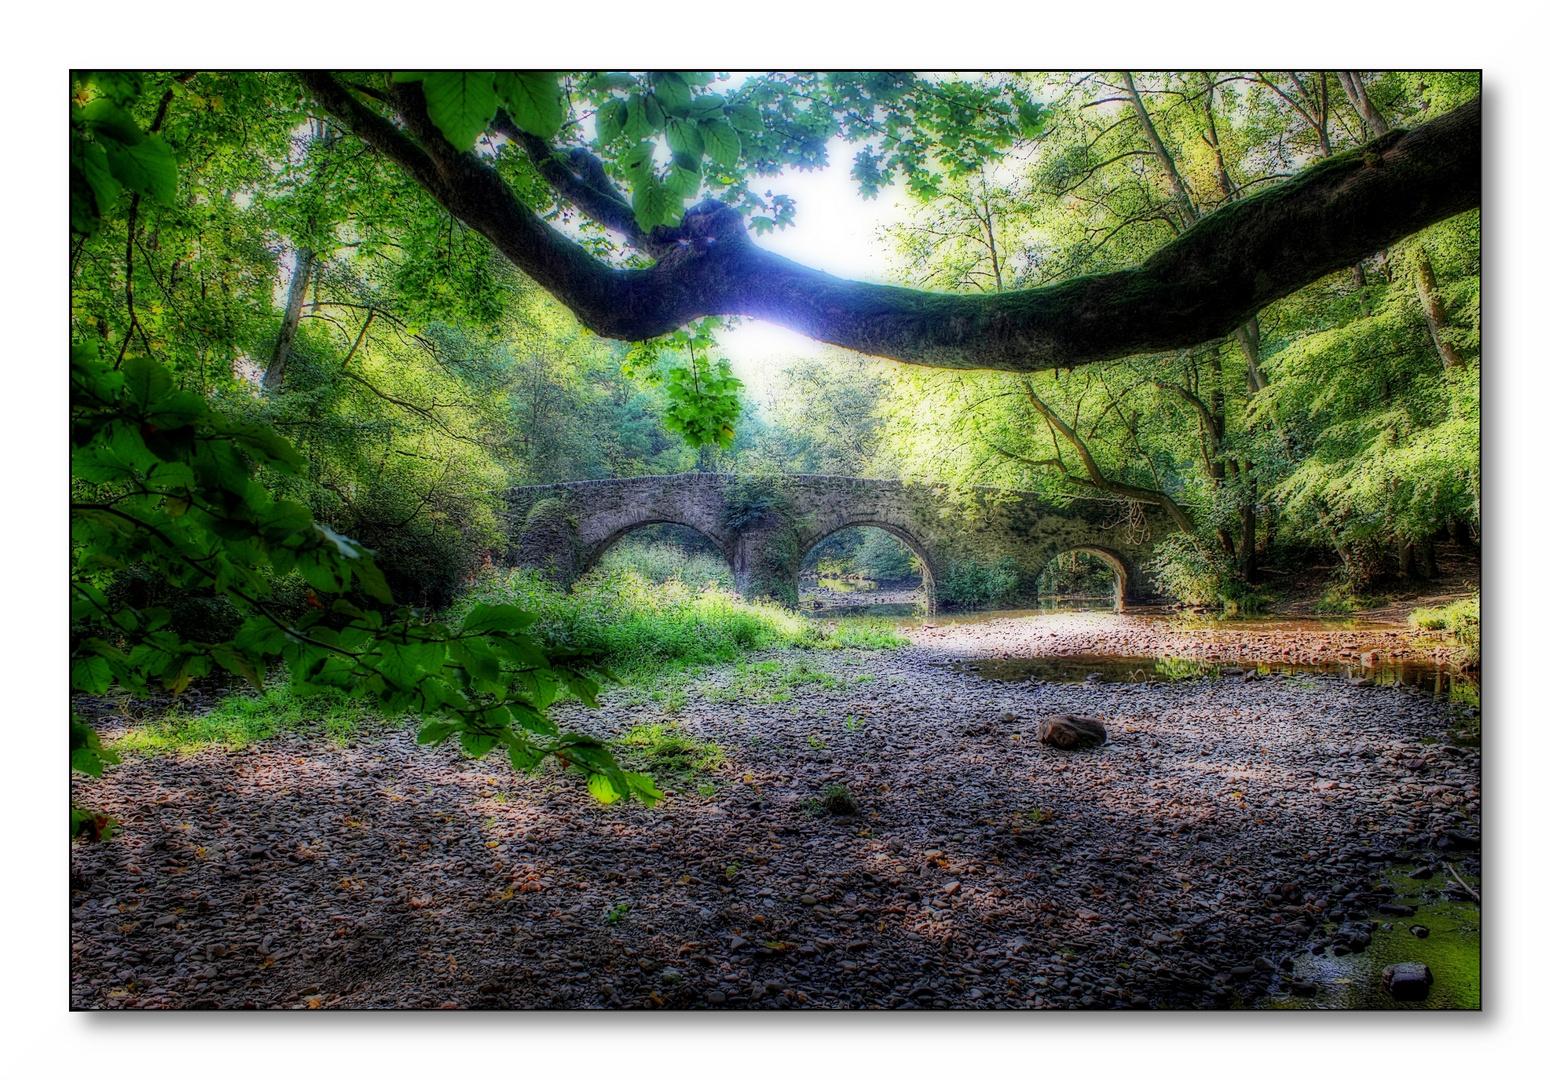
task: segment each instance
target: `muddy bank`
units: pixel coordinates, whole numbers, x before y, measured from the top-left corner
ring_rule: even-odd
[[[280,1007],[1192,1008],[1258,1003],[1350,1004],[1349,976],[1316,961],[1410,917],[1384,913],[1386,867],[1435,866],[1414,901],[1418,923],[1430,904],[1459,903],[1446,862],[1478,889],[1479,751],[1445,745],[1452,717],[1441,702],[1326,677],[1084,686],[993,683],[945,665],[957,652],[916,647],[892,653],[806,655],[803,680],[722,670],[689,690],[683,711],[669,715],[618,690],[599,713],[563,708],[562,721],[614,736],[642,723],[665,723],[722,748],[724,765],[666,784],[675,794],[659,808],[599,807],[564,775],[515,776],[506,764],[416,746],[406,730],[339,750],[320,741],[277,740],[240,752],[130,760],[94,785],[91,800],[125,821],[119,840],[73,851],[71,1005],[82,1008]],[[1038,720],[1067,710],[1103,718],[1112,740],[1096,752],[1059,753],[1034,741]],[[844,784],[860,806],[853,817],[825,815],[815,801],[832,783]]]

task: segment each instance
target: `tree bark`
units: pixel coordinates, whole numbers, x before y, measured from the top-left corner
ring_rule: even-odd
[[[307,288],[316,254],[309,248],[297,248],[295,269],[287,293],[287,301],[280,333],[276,341],[272,357],[262,380],[262,390],[267,393],[279,392],[283,386],[285,373],[290,353],[297,331]]]
[[[1439,357],[1445,368],[1455,368],[1463,366],[1463,361],[1445,335],[1450,323],[1446,310],[1437,291],[1435,275],[1424,245],[1417,244],[1415,250],[1415,260],[1417,292],[1426,322]]]
[[[847,281],[802,266],[755,246],[736,211],[709,199],[686,214],[675,247],[648,269],[618,269],[601,261],[537,216],[477,155],[455,153],[428,119],[419,86],[405,83],[394,90],[403,130],[356,98],[326,72],[303,72],[300,79],[325,110],[405,170],[450,212],[483,235],[599,335],[632,341],[655,337],[708,314],[746,315],[778,323],[809,337],[874,355],[936,367],[1036,371],[1189,346],[1223,337],[1265,306],[1426,226],[1480,205],[1481,117],[1479,99],[1426,124],[1322,161],[1280,184],[1211,214],[1134,268],[1035,288],[982,295],[940,294]]]

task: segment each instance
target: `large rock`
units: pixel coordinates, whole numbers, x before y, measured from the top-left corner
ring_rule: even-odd
[[[1040,742],[1062,749],[1080,749],[1093,748],[1103,745],[1107,740],[1106,730],[1101,721],[1091,718],[1066,714],[1045,719],[1039,723],[1037,736]]]
[[[1384,987],[1395,999],[1403,1001],[1419,1001],[1425,999],[1434,978],[1426,964],[1418,962],[1403,962],[1390,965],[1383,970],[1382,979]]]

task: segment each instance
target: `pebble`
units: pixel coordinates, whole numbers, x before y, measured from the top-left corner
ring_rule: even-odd
[[[687,783],[658,808],[598,805],[565,773],[517,774],[495,756],[472,762],[455,747],[421,748],[407,729],[360,737],[348,748],[286,734],[234,757],[222,751],[126,760],[74,792],[124,822],[111,843],[72,846],[72,1007],[87,1009],[140,1008],[153,998],[168,1007],[468,1008],[905,1007],[1224,1007],[1212,976],[1229,972],[1244,995],[1268,982],[1255,959],[1279,959],[1319,938],[1335,953],[1366,945],[1355,921],[1330,936],[1325,920],[1364,920],[1380,900],[1370,890],[1385,862],[1412,861],[1440,837],[1464,874],[1478,874],[1479,751],[1442,752],[1451,717],[1429,697],[1356,691],[1336,677],[1085,686],[994,682],[947,668],[945,661],[998,654],[998,638],[956,628],[898,652],[803,655],[844,685],[798,687],[782,702],[712,700],[692,690],[676,713],[610,689],[600,711],[558,705],[559,723],[610,738],[638,723],[673,722],[722,746],[728,761],[709,797]],[[1105,725],[1107,745],[1072,755],[1027,737],[1045,717],[1087,714]],[[839,769],[862,809],[855,818],[809,817],[801,807]]]

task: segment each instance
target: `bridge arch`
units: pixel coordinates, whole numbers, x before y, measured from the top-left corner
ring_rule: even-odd
[[[1088,544],[1080,544],[1064,548],[1056,553],[1050,561],[1068,553],[1082,553],[1095,557],[1108,567],[1113,577],[1114,610],[1122,613],[1125,609],[1126,600],[1134,596],[1133,574],[1131,568],[1123,556],[1109,548]]]
[[[822,531],[816,531],[803,538],[797,563],[799,568],[812,550],[829,537],[851,528],[876,528],[898,539],[920,562],[922,570],[922,587],[925,593],[928,609],[935,611],[936,581],[940,569],[936,560],[925,545],[906,528],[895,523],[867,516],[845,521],[839,524],[826,525]]]
[[[759,477],[773,510],[752,516],[743,513],[746,478],[728,474],[692,473],[584,481],[510,489],[506,496],[509,537],[506,562],[539,569],[566,585],[592,566],[625,535],[648,525],[669,524],[689,528],[711,539],[731,567],[738,588],[747,596],[774,596],[794,605],[801,561],[814,545],[836,532],[851,527],[877,527],[897,538],[919,559],[934,597],[951,566],[1014,561],[1021,577],[1036,575],[1059,552],[1084,551],[1103,561],[1114,574],[1117,609],[1145,584],[1138,571],[1153,548],[1152,528],[1159,537],[1171,530],[1164,521],[1136,530],[1118,527],[1110,503],[1073,497],[1052,501],[1033,493],[986,490],[966,493],[935,484],[804,474]]]
[[[583,575],[595,568],[607,553],[628,536],[642,529],[660,525],[670,525],[689,530],[709,541],[731,570],[732,562],[723,540],[691,522],[673,517],[658,517],[620,526],[604,538],[588,546],[584,551],[580,561],[579,574]]]

